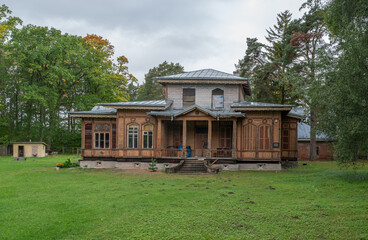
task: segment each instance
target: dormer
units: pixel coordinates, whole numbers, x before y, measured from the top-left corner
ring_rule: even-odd
[[[197,105],[209,109],[215,110],[230,109],[231,103],[244,101],[246,95],[250,95],[249,79],[211,69],[204,69],[195,71],[162,77],[156,77],[157,82],[161,84],[165,87],[165,100],[173,100],[173,108],[182,109],[193,105]]]

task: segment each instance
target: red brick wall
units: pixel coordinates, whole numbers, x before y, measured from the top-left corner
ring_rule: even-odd
[[[322,142],[317,142],[317,146],[319,149],[317,157],[318,157],[318,160],[333,160],[333,148],[328,144],[330,143]],[[309,160],[310,152],[310,146],[309,142],[298,142],[298,160],[304,161]]]

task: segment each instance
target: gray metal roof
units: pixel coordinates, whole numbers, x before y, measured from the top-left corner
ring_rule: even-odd
[[[91,109],[93,110],[87,111],[77,111],[69,112],[69,114],[86,115],[115,115],[117,110],[116,109],[108,108],[101,106],[96,106]]]
[[[246,78],[244,78],[223,72],[212,69],[201,69],[203,70],[198,70],[189,72],[172,75],[160,77],[156,77],[153,79],[160,79],[177,80],[183,79],[204,80],[249,80]]]
[[[118,106],[137,107],[165,107],[172,104],[172,101],[170,100],[152,100],[148,101],[143,101],[125,102],[106,103],[98,103],[99,106]]]
[[[151,115],[162,116],[177,117],[186,113],[188,113],[196,109],[208,114],[215,118],[236,117],[245,117],[245,113],[231,111],[225,110],[215,111],[208,109],[202,107],[197,105],[193,105],[183,109],[174,109],[163,111],[152,111],[147,114]]]
[[[241,107],[248,108],[261,108],[259,107],[272,108],[289,107],[293,107],[293,105],[278,104],[268,103],[259,102],[255,102],[241,101],[243,102],[234,103],[230,106],[233,108],[243,108]]]
[[[297,118],[304,119],[305,117],[304,109],[302,108],[292,108],[287,115],[287,116]]]
[[[35,142],[29,141],[31,142],[11,142],[11,144],[42,144],[46,146],[48,145],[44,142]]]
[[[310,125],[307,124],[302,122],[299,122],[298,125],[298,141],[310,141]],[[316,140],[319,141],[334,141],[334,139],[330,137],[323,133],[317,133],[316,136]]]

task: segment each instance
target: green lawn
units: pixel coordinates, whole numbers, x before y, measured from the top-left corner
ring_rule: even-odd
[[[67,169],[55,170],[56,162],[65,160],[72,156],[53,156],[41,159],[29,158],[24,162],[16,162],[10,157],[0,157],[0,239],[368,239],[368,163],[362,164],[358,170],[340,170],[334,162],[318,162],[279,172],[224,172],[217,175],[204,175],[200,176],[156,174],[131,174],[113,170]]]

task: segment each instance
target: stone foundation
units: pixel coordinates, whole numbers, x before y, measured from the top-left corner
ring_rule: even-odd
[[[250,170],[277,171],[282,170],[280,163],[242,163],[240,164],[215,164],[211,166],[211,169],[218,169],[222,171],[239,171]],[[94,161],[82,160],[79,162],[81,167],[86,168],[108,168],[131,169],[148,169],[150,162],[128,162],[106,161]],[[178,165],[178,163],[157,163],[156,165],[159,171],[168,168],[174,167]]]
[[[239,171],[250,170],[277,171],[282,170],[281,165],[280,163],[246,163],[242,164],[215,164],[211,166],[211,169],[218,169],[224,171]]]
[[[127,162],[107,161],[95,161],[81,160],[80,162],[79,160],[80,167],[87,168],[111,168],[130,169],[148,169],[150,163],[148,162]],[[158,163],[157,162],[156,167],[160,170],[178,165],[178,163]]]

